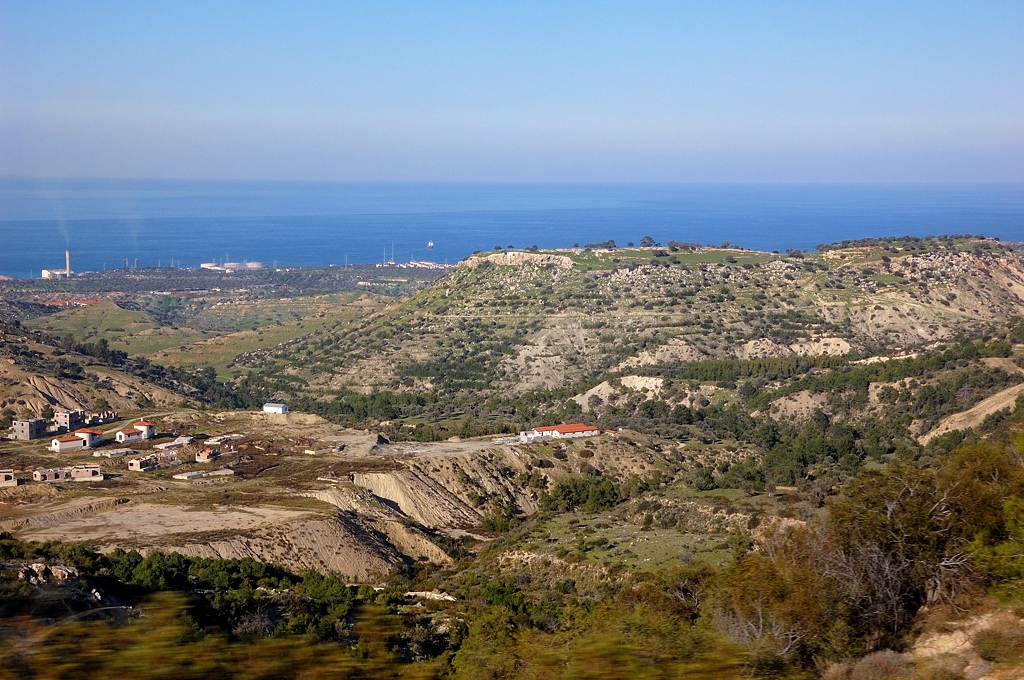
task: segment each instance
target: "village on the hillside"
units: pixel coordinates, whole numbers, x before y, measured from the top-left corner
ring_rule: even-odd
[[[159,432],[156,423],[141,417],[106,432],[99,426],[118,422],[122,419],[116,411],[92,413],[79,409],[55,412],[51,418],[32,418],[13,421],[8,439],[16,441],[49,440],[47,450],[52,453],[74,455],[89,453],[95,458],[124,459],[126,469],[131,472],[150,472],[158,469],[175,467],[190,462],[201,464],[212,463],[237,452],[232,443],[247,437],[243,434],[231,433],[197,439],[192,436],[170,432]],[[48,483],[102,481],[108,477],[99,464],[74,461],[75,464],[50,467],[39,467],[31,471],[31,476],[19,477],[15,468],[0,469],[0,487],[12,487],[28,481]],[[607,435],[618,438],[619,432],[581,423],[539,426],[522,431],[516,436],[491,438],[491,444],[510,446]],[[192,469],[173,475],[173,479],[189,481],[209,477],[233,476],[234,472],[229,466],[216,469]],[[263,414],[287,416],[290,412],[289,405],[278,402],[267,402],[262,409]],[[166,439],[143,450],[131,447],[159,439]],[[312,446],[303,453],[313,455],[330,451]]]
[[[19,441],[48,440],[47,450],[58,454],[79,455],[90,453],[94,458],[125,459],[127,471],[144,472],[180,465],[185,462],[210,463],[234,451],[230,442],[244,437],[240,434],[227,434],[208,438],[197,444],[192,436],[158,432],[156,423],[143,418],[129,421],[127,425],[106,431],[97,426],[120,422],[121,418],[117,412],[111,410],[93,413],[80,409],[55,412],[51,418],[34,418],[13,420],[8,440]],[[0,487],[12,487],[28,481],[51,483],[103,481],[107,476],[96,462],[33,469],[30,477],[20,478],[14,468],[0,469]],[[190,471],[173,476],[177,479],[189,480],[210,476],[225,476],[234,474],[231,469]],[[269,414],[288,414],[288,405],[274,402],[265,404],[262,412]],[[130,447],[156,439],[169,439],[144,451]]]

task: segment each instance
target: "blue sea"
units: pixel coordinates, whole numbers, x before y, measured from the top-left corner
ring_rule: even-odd
[[[967,233],[1024,241],[1024,185],[895,186],[851,185],[723,185],[243,182],[70,180],[12,179],[0,179],[0,275],[38,277],[42,268],[63,268],[65,247],[71,250],[73,269],[79,272],[119,267],[124,260],[144,266],[198,266],[201,262],[260,261],[266,265],[293,266],[420,260],[454,263],[476,251],[502,246],[554,248],[613,240],[621,246],[650,234],[658,242],[672,240],[710,244],[729,243],[758,250],[812,249],[818,244],[865,237]]]

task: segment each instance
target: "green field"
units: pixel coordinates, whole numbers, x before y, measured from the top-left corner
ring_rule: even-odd
[[[265,348],[342,325],[377,308],[380,302],[373,296],[359,291],[308,297],[255,300],[228,298],[210,301],[199,306],[199,311],[182,324],[162,324],[148,312],[125,309],[110,300],[101,300],[96,304],[69,309],[25,322],[27,327],[62,336],[70,333],[78,341],[107,340],[112,348],[146,356],[166,365],[196,367],[212,364],[222,377],[228,377],[231,361],[239,354]]]
[[[359,294],[341,294],[294,301],[288,302],[272,301],[267,304],[250,304],[233,310],[234,305],[205,312],[207,322],[215,318],[227,324],[230,320],[264,318],[281,312],[282,319],[268,324],[204,339],[175,347],[164,347],[150,356],[154,361],[168,366],[199,367],[207,365],[213,366],[221,377],[225,378],[231,376],[233,360],[240,354],[268,348],[305,336],[318,334],[345,325],[377,308],[378,303],[371,297]],[[284,320],[284,309],[302,313],[297,316]]]
[[[67,309],[52,315],[40,317],[25,322],[24,326],[59,335],[70,333],[78,340],[94,340],[104,339],[112,343],[124,337],[159,327],[159,323],[145,312],[123,309],[110,300],[100,300],[95,304]]]

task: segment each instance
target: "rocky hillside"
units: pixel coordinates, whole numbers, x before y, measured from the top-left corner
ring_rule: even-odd
[[[660,248],[546,253],[497,253],[475,256],[440,281],[343,330],[311,336],[278,348],[249,353],[239,362],[327,395],[343,388],[365,393],[381,389],[419,391],[471,389],[487,393],[520,394],[536,390],[575,389],[602,375],[623,376],[641,367],[718,359],[844,355],[854,358],[903,355],[965,333],[973,337],[1024,315],[1024,266],[1018,256],[991,239],[914,239],[788,255],[731,249]],[[276,387],[287,393],[289,383],[280,380]]]
[[[92,356],[55,344],[53,338],[38,335],[10,323],[0,325],[0,412],[5,418],[37,416],[47,409],[59,410],[111,408],[127,412],[145,406],[165,407],[182,402],[189,388],[170,380],[151,380],[112,364],[99,356]],[[93,345],[94,350],[106,346]]]

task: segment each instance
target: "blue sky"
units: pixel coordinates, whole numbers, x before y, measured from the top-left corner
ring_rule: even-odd
[[[163,2],[64,2],[0,0],[0,176],[357,180],[680,182],[1024,182],[1024,2],[725,2]]]

